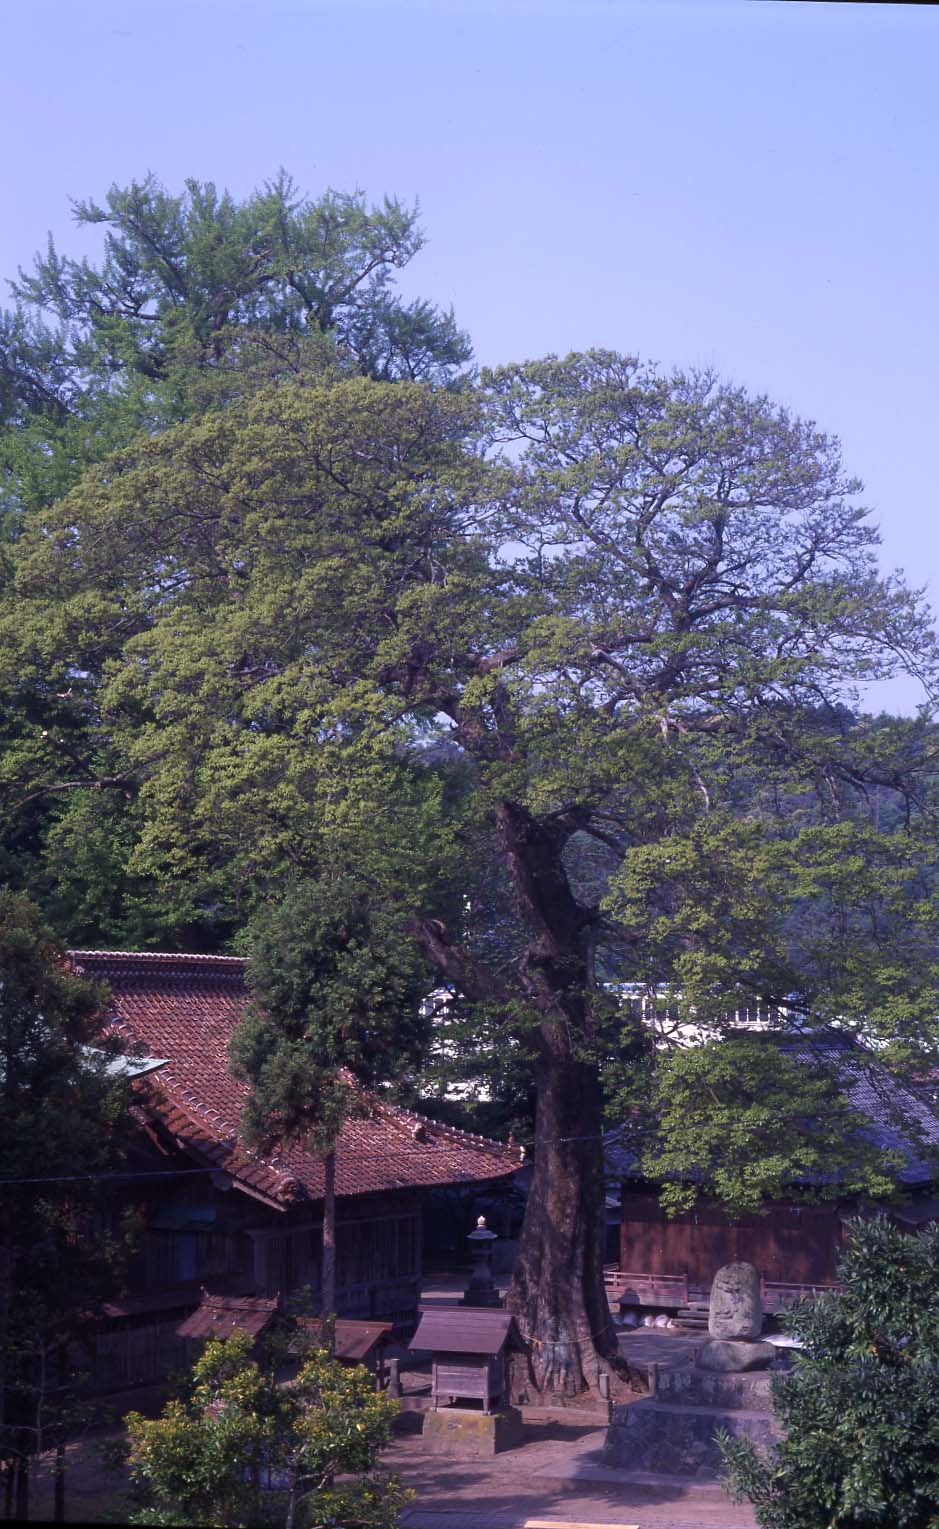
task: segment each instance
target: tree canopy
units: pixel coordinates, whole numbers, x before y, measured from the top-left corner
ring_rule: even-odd
[[[182,926],[209,911],[228,930],[297,877],[353,877],[376,907],[390,902],[470,1025],[525,1059],[537,1089],[534,1175],[511,1302],[533,1347],[532,1385],[579,1390],[614,1351],[601,1285],[601,1071],[609,1059],[647,1056],[648,1036],[627,1022],[607,983],[628,976],[715,1022],[753,998],[858,1027],[920,1060],[934,1048],[935,902],[930,856],[933,735],[926,718],[874,725],[854,713],[864,683],[906,669],[935,687],[936,653],[928,609],[913,591],[877,570],[877,537],[834,443],[810,424],[707,373],[661,373],[627,356],[597,352],[503,368],[456,392],[416,382],[337,377],[275,385],[137,442],[87,472],[64,500],[34,516],[15,547],[16,583],[0,634],[13,693],[44,695],[62,724],[54,733],[25,728],[8,774],[23,803],[62,788],[90,802],[130,792],[135,828],[127,866],[160,890]],[[71,721],[84,741],[62,769]]]
[[[471,347],[452,317],[422,300],[406,303],[395,290],[395,276],[422,247],[417,211],[389,197],[372,206],[361,192],[304,196],[284,171],[241,202],[208,182],[189,180],[180,194],[169,193],[152,175],[73,205],[75,224],[100,242],[100,254],[80,258],[58,252],[53,241],[11,285],[13,306],[0,316],[0,587],[12,577],[6,551],[30,517],[65,494],[87,470],[144,433],[150,435],[283,382],[318,384],[352,374],[455,385],[466,371]],[[17,686],[0,704],[0,775],[17,774],[26,754],[42,774],[50,760],[35,757],[41,739],[56,739],[55,777],[24,802],[13,786],[15,812],[0,835],[0,875],[35,896],[66,937],[77,943],[208,945],[232,932],[201,908],[191,921],[175,898],[170,905],[129,865],[142,827],[131,792],[110,791],[107,800],[76,798],[68,784],[94,760],[94,774],[108,777],[116,765],[90,714],[61,704],[63,696],[41,683]]]

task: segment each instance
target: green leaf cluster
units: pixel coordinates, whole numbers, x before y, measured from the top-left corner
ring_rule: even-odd
[[[252,1340],[238,1328],[225,1340],[211,1339],[194,1365],[185,1396],[170,1401],[156,1420],[132,1411],[127,1418],[130,1472],[143,1502],[131,1522],[143,1524],[213,1524],[231,1529],[282,1522],[307,1529],[343,1524],[346,1529],[392,1529],[407,1498],[396,1479],[378,1469],[378,1455],[389,1439],[398,1403],[376,1390],[365,1368],[341,1366],[324,1351],[304,1344],[294,1377],[283,1382],[251,1356]]]
[[[789,1315],[786,1326],[803,1341],[791,1373],[773,1380],[774,1403],[785,1436],[766,1459],[747,1443],[725,1438],[722,1445],[729,1482],[738,1499],[750,1498],[762,1529],[874,1529],[932,1529],[939,1520],[939,1416],[935,1407],[939,1367],[939,1320],[935,1300],[935,1272],[939,1250],[939,1229],[932,1227],[914,1236],[902,1232],[885,1219],[852,1222],[849,1246],[838,1269],[843,1291],[800,1306]]]

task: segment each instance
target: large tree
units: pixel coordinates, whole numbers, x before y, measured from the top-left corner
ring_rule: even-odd
[[[241,900],[294,874],[353,867],[373,897],[396,896],[416,939],[475,1032],[526,1061],[537,1088],[534,1173],[509,1302],[529,1343],[529,1387],[582,1394],[616,1358],[602,1283],[601,1071],[613,1051],[645,1067],[646,1036],[626,1021],[606,986],[614,976],[670,989],[715,1022],[743,999],[787,1000],[788,1013],[853,1022],[920,1056],[933,1044],[935,905],[922,847],[933,736],[924,720],[873,728],[846,709],[863,683],[905,669],[934,682],[935,655],[928,611],[901,581],[878,574],[877,539],[832,441],[786,412],[706,374],[664,374],[604,351],[500,370],[471,395],[359,379],[316,388],[283,386],[142,443],[93,472],[18,545],[18,595],[4,630],[20,684],[42,673],[69,706],[88,706],[120,761],[116,790],[133,775],[145,824],[138,859],[195,898]],[[900,826],[877,828],[883,798]]]
[[[133,440],[276,384],[359,374],[451,384],[464,372],[471,348],[452,317],[423,300],[405,302],[395,288],[396,276],[424,243],[416,211],[389,197],[372,206],[361,192],[305,196],[284,173],[241,201],[210,183],[191,180],[175,195],[151,176],[73,205],[74,222],[99,249],[83,258],[60,252],[52,242],[11,285],[14,306],[0,314],[0,587],[11,576],[5,550],[29,518],[61,497],[89,467]],[[131,777],[106,805],[74,783],[104,779],[115,785],[123,765],[91,713],[72,706],[69,686],[55,689],[41,673],[6,693],[0,706],[0,792],[10,782],[8,826],[0,835],[0,871],[8,882],[36,896],[49,916],[73,943],[211,945],[227,938],[232,928],[181,895],[170,902],[133,868],[142,825]],[[15,786],[26,772],[37,787],[22,794]]]

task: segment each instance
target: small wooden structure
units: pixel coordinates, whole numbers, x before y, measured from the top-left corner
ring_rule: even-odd
[[[269,1298],[237,1296],[210,1292],[203,1288],[200,1304],[176,1329],[178,1337],[192,1341],[200,1341],[212,1338],[227,1338],[237,1328],[257,1342],[265,1335],[281,1313],[280,1295]]]
[[[484,1414],[500,1409],[506,1400],[507,1383],[505,1353],[508,1348],[521,1346],[513,1315],[502,1310],[462,1308],[443,1308],[423,1313],[409,1349],[432,1352],[432,1404],[435,1411],[441,1406],[468,1400],[481,1401]]]
[[[364,1365],[380,1377],[384,1371],[384,1350],[391,1338],[394,1324],[390,1322],[371,1321],[355,1319],[337,1318],[334,1323],[335,1357],[339,1362],[351,1365]],[[297,1324],[302,1331],[318,1341],[323,1339],[323,1323],[321,1317],[300,1317]]]

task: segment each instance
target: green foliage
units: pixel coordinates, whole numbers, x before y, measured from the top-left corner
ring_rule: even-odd
[[[661,1201],[670,1213],[690,1208],[700,1196],[716,1200],[733,1216],[763,1210],[765,1202],[802,1193],[811,1198],[860,1194],[878,1197],[894,1191],[896,1162],[864,1139],[864,1119],[853,1113],[844,1093],[844,1084],[822,1061],[814,1063],[788,1055],[773,1034],[736,1033],[712,1042],[674,1049],[653,1070],[653,1085],[647,1103],[642,1165],[644,1176],[661,1186]],[[632,1099],[620,1100],[620,1118]],[[811,1054],[812,1041],[807,1039],[804,1052]]]
[[[244,1115],[249,1139],[269,1143],[301,1138],[331,1149],[343,1116],[357,1109],[355,1084],[391,1079],[419,1059],[424,1028],[419,1008],[432,978],[427,962],[420,957],[408,927],[406,902],[383,904],[349,876],[336,874],[294,885],[282,900],[258,914],[249,932],[247,979],[252,1000],[232,1039],[230,1053],[236,1071],[253,1084]]]
[[[52,243],[10,287],[17,306],[0,324],[0,406],[11,423],[42,425],[63,462],[86,463],[127,442],[136,429],[160,427],[227,401],[243,386],[334,364],[384,378],[445,378],[467,361],[470,347],[451,317],[420,301],[405,306],[393,292],[393,274],[411,260],[423,243],[415,211],[390,198],[370,208],[363,194],[328,191],[317,200],[302,196],[284,171],[240,204],[210,183],[189,179],[182,194],[170,195],[151,175],[126,187],[111,186],[103,205],[91,199],[73,204],[75,224],[104,230],[101,263],[60,255]]]
[[[74,206],[76,225],[103,233],[101,259],[75,258],[50,247],[12,285],[16,308],[0,316],[0,586],[7,585],[6,549],[30,520],[68,493],[90,469],[130,443],[284,383],[320,387],[350,374],[447,382],[467,363],[471,349],[452,318],[420,300],[407,304],[394,292],[395,275],[422,247],[416,212],[389,198],[371,207],[361,193],[304,197],[283,173],[240,203],[209,183],[190,180],[180,195],[169,194],[152,176]],[[108,727],[92,701],[99,665],[80,675],[50,660],[31,677],[12,677],[0,709],[0,786],[8,819],[0,839],[0,867],[13,886],[29,890],[72,943],[216,947],[229,936],[232,921],[209,875],[188,899],[184,877],[169,877],[157,888],[144,867],[148,848],[137,808],[137,778],[114,748]],[[106,819],[85,838],[88,820]],[[67,638],[60,659],[74,657]]]
[[[853,717],[860,687],[909,667],[935,684],[938,653],[923,600],[877,568],[877,540],[834,442],[808,423],[707,373],[664,373],[604,350],[504,368],[461,390],[323,374],[240,392],[229,405],[145,437],[90,469],[60,503],[36,511],[10,554],[15,584],[0,618],[0,662],[13,695],[41,697],[93,747],[102,790],[132,791],[134,832],[126,869],[202,909],[215,930],[240,928],[291,884],[351,874],[374,912],[395,905],[465,1021],[538,1081],[539,1139],[523,1258],[537,1303],[539,1259],[566,1238],[592,1240],[599,1224],[600,1144],[573,1123],[600,1113],[599,1070],[618,1051],[641,1055],[642,1041],[601,988],[623,978],[672,989],[720,1031],[740,1001],[791,998],[793,1012],[870,1028],[905,1060],[932,1066],[935,1050],[934,728],[926,719],[877,725]],[[5,782],[18,798],[62,783],[62,737],[29,713]],[[270,1079],[282,1120],[313,1108],[293,1033]],[[774,1095],[792,1133],[815,1102],[787,1085]],[[544,1329],[582,1323],[555,1279]],[[364,1055],[358,1019],[313,1030]],[[185,320],[214,367],[214,332],[197,313]],[[548,1223],[549,1187],[566,1199],[561,1232]],[[267,1038],[259,1029],[245,1055],[262,1069]],[[764,1135],[772,1177],[781,1171],[781,1143]],[[593,1267],[573,1246],[558,1267]]]
[[[65,1347],[87,1327],[89,1310],[120,1274],[121,1237],[112,1231],[106,1196],[96,1178],[117,1163],[117,1129],[127,1104],[126,1085],[108,1070],[114,1048],[101,1034],[105,991],[73,974],[34,903],[0,888],[0,1258],[0,1451],[22,1456],[49,1446],[55,1427],[73,1404],[77,1380],[73,1365],[64,1365]]]
[[[131,1521],[142,1524],[212,1524],[232,1527],[288,1522],[312,1529],[327,1525],[349,1529],[393,1529],[406,1498],[396,1479],[377,1469],[378,1455],[389,1439],[397,1402],[373,1390],[373,1381],[364,1367],[345,1368],[311,1345],[303,1348],[295,1377],[278,1383],[272,1370],[250,1358],[252,1340],[238,1328],[225,1340],[210,1340],[194,1366],[186,1397],[169,1401],[159,1419],[149,1420],[137,1413],[127,1415],[132,1477],[146,1501]]]
[[[798,1307],[786,1322],[803,1343],[791,1374],[773,1380],[774,1402],[785,1436],[765,1460],[747,1443],[725,1438],[722,1444],[729,1481],[738,1499],[752,1500],[762,1529],[874,1529],[933,1529],[939,1521],[939,1416],[935,1407],[939,1365],[939,1316],[935,1300],[935,1272],[939,1255],[939,1229],[932,1227],[916,1236],[902,1233],[885,1220],[853,1222],[850,1243],[838,1270],[844,1291]]]

